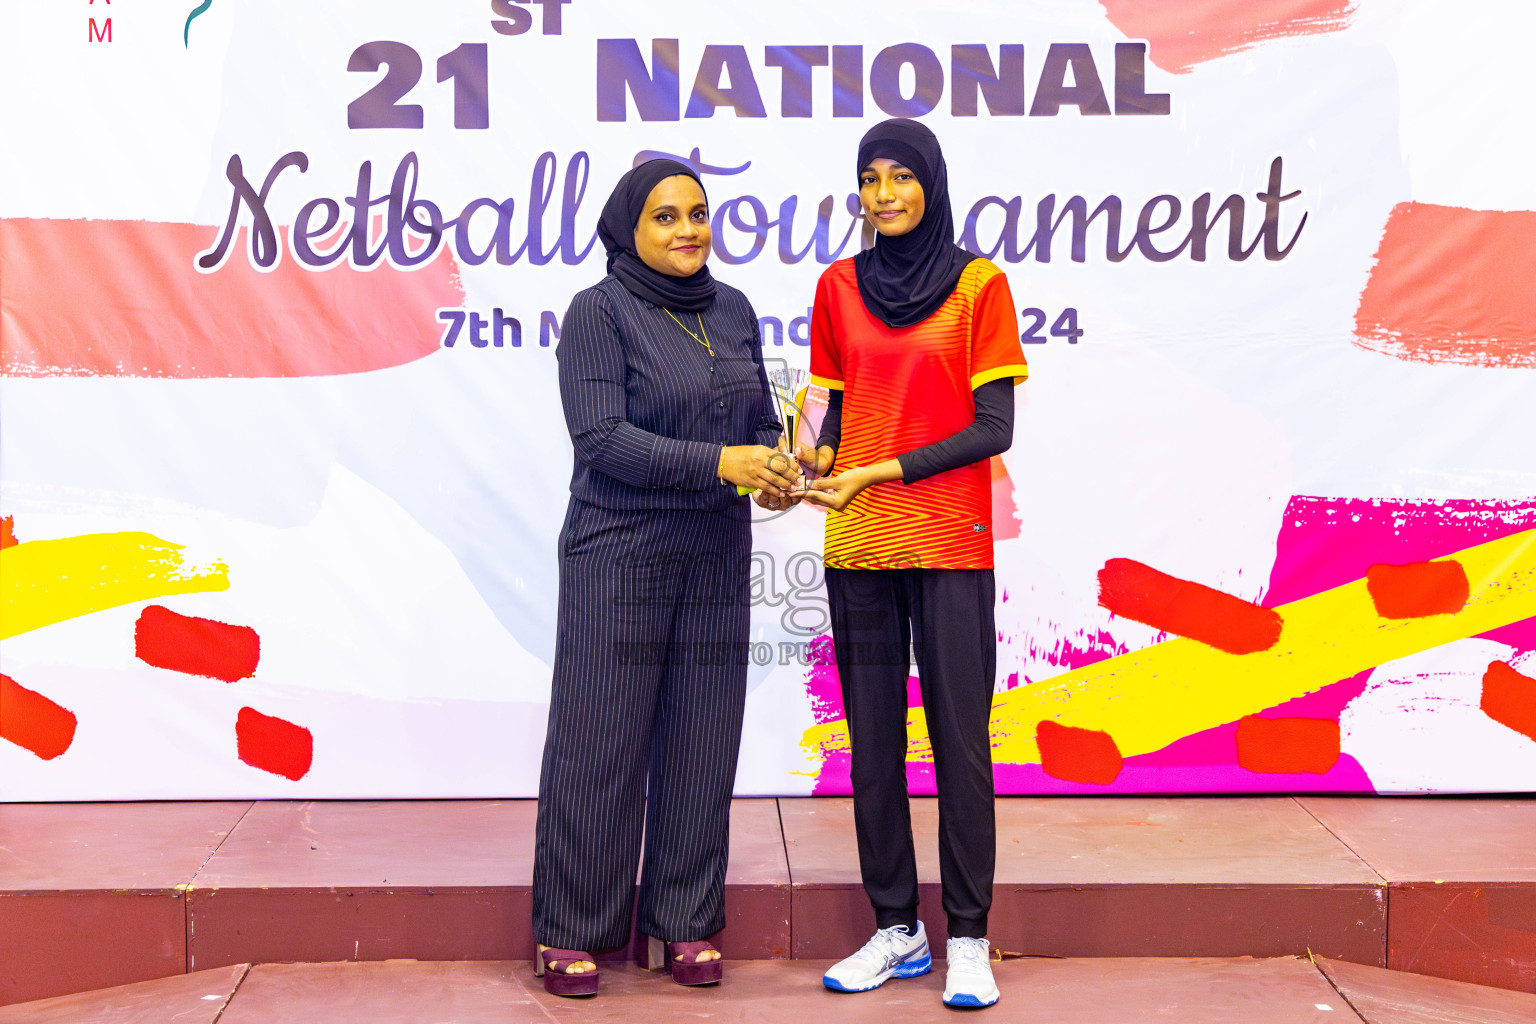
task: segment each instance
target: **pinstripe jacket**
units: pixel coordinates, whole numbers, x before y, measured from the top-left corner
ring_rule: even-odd
[[[712,304],[700,314],[674,313],[636,296],[611,275],[575,295],[565,316],[556,352],[563,409],[576,454],[570,492],[581,501],[613,509],[679,509],[724,510],[747,501],[716,477],[721,446],[749,444],[775,445],[781,430],[767,386],[756,314],[742,292],[720,282]]]

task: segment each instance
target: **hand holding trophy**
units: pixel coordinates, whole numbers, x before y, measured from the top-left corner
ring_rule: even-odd
[[[777,368],[767,372],[770,388],[783,431],[784,444],[788,453],[796,453],[802,445],[814,448],[815,438],[809,434],[803,413],[806,392],[810,377],[808,370],[796,368]],[[815,476],[816,465],[802,465],[800,478],[793,493],[797,496],[804,493],[809,480]]]

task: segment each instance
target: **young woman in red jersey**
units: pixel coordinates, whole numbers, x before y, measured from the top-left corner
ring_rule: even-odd
[[[872,127],[859,144],[857,172],[864,213],[877,232],[874,247],[830,266],[818,282],[811,325],[811,375],[832,397],[816,451],[801,453],[821,473],[803,499],[827,507],[825,562],[836,658],[850,734],[856,827],[863,883],[876,912],[877,932],[863,948],[828,971],[823,983],[840,991],[864,991],[895,977],[919,976],[931,968],[927,939],[920,919],[905,766],[909,641],[914,651],[934,757],[940,816],[940,865],[948,932],[946,1004],[985,1007],[1000,998],[990,970],[986,935],[995,857],[995,822],[988,722],[995,675],[994,587],[989,459],[1012,444],[1013,386],[1028,375],[1006,277],[993,264],[956,246],[944,157],[934,134],[918,122],[895,118]]]

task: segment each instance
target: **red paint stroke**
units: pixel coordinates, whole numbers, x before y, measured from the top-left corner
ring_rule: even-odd
[[[1480,708],[1491,719],[1536,741],[1536,679],[1524,675],[1505,662],[1495,661],[1490,664],[1484,676]]]
[[[1020,524],[1016,516],[1017,508],[1012,481],[1001,458],[994,455],[990,460],[992,527],[994,541],[1010,540],[1020,536]]]
[[[1379,564],[1371,566],[1366,573],[1367,588],[1380,617],[1392,619],[1407,619],[1439,614],[1454,614],[1464,607],[1470,595],[1470,585],[1463,566],[1454,560],[1420,562],[1404,565]]]
[[[1340,31],[1348,27],[1354,8],[1348,0],[1202,0],[1198,3],[1185,0],[1101,0],[1110,21],[1130,38],[1148,40],[1150,61],[1171,73],[1187,73],[1200,63],[1241,51],[1272,39]]]
[[[1048,720],[1042,720],[1036,726],[1036,740],[1040,755],[1041,768],[1048,775],[1061,780],[1106,786],[1116,780],[1123,766],[1123,758],[1111,736],[1106,732],[1067,726]]]
[[[1536,367],[1536,289],[1530,284],[1536,276],[1536,211],[1479,211],[1417,203],[1401,203],[1390,214],[1376,254],[1376,261],[1357,309],[1354,343],[1361,348],[1411,361],[1493,367]]]
[[[238,756],[241,761],[253,767],[296,781],[303,778],[310,770],[313,754],[313,737],[309,730],[282,719],[265,715],[249,707],[243,707],[238,714],[236,726]]]
[[[1297,773],[1326,774],[1336,765],[1341,755],[1340,725],[1335,720],[1297,717],[1269,718],[1250,715],[1240,720],[1236,732],[1237,759],[1240,766],[1248,771],[1268,774]]]
[[[155,667],[232,682],[254,676],[260,655],[260,638],[253,628],[182,615],[158,605],[148,605],[140,614],[135,626],[135,653],[139,659]]]
[[[1278,643],[1283,623],[1278,613],[1200,584],[1172,577],[1131,559],[1117,558],[1108,560],[1098,574],[1101,605],[1113,613],[1176,635],[1187,637],[1236,655],[1265,651]]]
[[[307,270],[289,256],[270,272],[257,272],[245,258],[233,257],[215,273],[198,273],[193,258],[210,244],[219,229],[203,225],[130,221],[0,219],[0,375],[202,378],[306,377],[362,372],[400,365],[425,357],[438,349],[442,328],[434,311],[462,304],[464,294],[453,258],[445,246],[434,260],[406,272],[381,263],[364,272],[341,263],[322,271]]]
[[[18,543],[13,532],[13,516],[0,517],[0,549],[11,547]]]
[[[77,718],[72,712],[39,693],[22,687],[8,676],[0,673],[0,737],[25,748],[44,760],[52,760],[67,751],[72,744],[77,725]]]

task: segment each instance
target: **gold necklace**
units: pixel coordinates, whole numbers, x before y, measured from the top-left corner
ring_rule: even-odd
[[[701,314],[697,314],[700,330],[703,335],[702,339],[678,319],[670,310],[663,307],[665,312],[691,337],[708,351],[711,358],[715,358],[715,353],[707,337],[707,332],[703,326]]]

